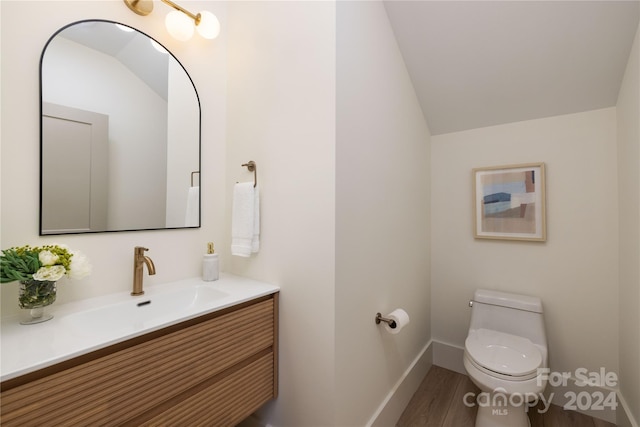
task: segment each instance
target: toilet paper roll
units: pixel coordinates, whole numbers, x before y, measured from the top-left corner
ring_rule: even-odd
[[[396,334],[400,332],[410,321],[409,316],[405,310],[399,308],[394,310],[389,314],[384,317],[391,319],[395,321],[395,328],[393,328],[388,324],[385,323],[385,328],[388,332],[392,334]]]

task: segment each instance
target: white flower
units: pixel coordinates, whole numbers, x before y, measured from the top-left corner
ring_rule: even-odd
[[[33,275],[34,280],[45,281],[56,281],[63,277],[66,271],[62,265],[56,265],[52,266],[48,266],[42,267]]]
[[[47,250],[43,250],[38,255],[40,263],[44,266],[53,266],[59,260],[59,256],[52,253],[51,251]]]
[[[85,255],[78,251],[70,251],[71,257],[70,267],[67,273],[68,277],[72,279],[80,279],[87,276],[91,273],[92,267]]]

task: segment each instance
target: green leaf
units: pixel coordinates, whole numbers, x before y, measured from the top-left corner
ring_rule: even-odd
[[[32,277],[32,274],[36,272],[40,267],[40,263],[38,257],[38,252],[29,250],[24,248],[18,248],[18,250],[12,248],[7,250],[2,250],[2,256],[0,256],[0,282],[3,283],[19,280],[26,280]]]

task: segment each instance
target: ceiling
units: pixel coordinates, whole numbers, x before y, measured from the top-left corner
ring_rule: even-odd
[[[158,50],[153,47],[148,36],[129,27],[105,21],[87,20],[68,26],[57,35],[81,44],[110,56],[121,63],[160,96],[164,100],[168,100],[168,90],[167,83],[169,54],[165,49]]]
[[[435,135],[500,124],[609,107],[615,104],[639,20],[639,1],[458,1],[454,0],[414,1],[385,1],[386,10],[431,133]]]

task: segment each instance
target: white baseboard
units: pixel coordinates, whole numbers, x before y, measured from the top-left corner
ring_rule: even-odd
[[[619,404],[617,414],[616,425],[620,427],[639,427],[638,421],[634,418],[626,401],[620,392],[618,390],[618,402]]]
[[[429,341],[425,346],[389,392],[374,414],[367,423],[367,427],[385,427],[395,425],[433,363],[432,358],[432,341]]]
[[[607,397],[613,392],[613,402],[619,402],[618,391],[614,389],[597,386],[591,386],[581,385],[577,383],[575,378],[568,378],[566,385],[553,386],[548,385],[544,393],[547,397],[553,393],[552,403],[557,406],[564,407],[568,405],[567,409],[576,411],[595,418],[598,418],[611,423],[616,423],[617,412],[617,408],[611,408],[606,401],[601,409],[590,409],[600,400],[599,396]]]
[[[554,395],[553,403],[562,407],[567,403],[567,399],[564,394],[569,392],[577,394],[587,392],[590,398],[595,399],[594,393],[598,392],[606,396],[611,392],[615,392],[618,404],[617,409],[612,410],[606,409],[602,410],[580,409],[576,404],[576,410],[581,413],[613,423],[619,426],[630,427],[639,427],[638,423],[633,417],[623,397],[618,389],[613,389],[602,387],[590,386],[588,387],[577,385],[575,379],[570,378],[566,387],[552,387],[548,386],[545,395],[549,396],[552,391]],[[432,340],[433,354],[433,364],[462,374],[467,375],[463,362],[464,348],[454,345],[434,340]]]
[[[464,367],[463,360],[464,348],[454,345],[437,341],[433,341],[433,363],[434,365],[448,369],[452,371],[467,375],[467,373]]]

